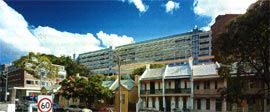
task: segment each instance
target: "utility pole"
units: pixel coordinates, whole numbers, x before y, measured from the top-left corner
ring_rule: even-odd
[[[119,96],[119,112],[121,112],[122,107],[121,109],[122,105],[121,107],[122,101],[121,86],[121,58],[119,54],[117,54],[117,50],[115,53],[111,53],[113,54],[111,55],[117,59],[118,71],[119,75],[118,78],[118,82],[119,88],[118,86]],[[111,47],[113,51],[114,49],[116,48],[111,46],[110,49]],[[112,42],[112,41],[110,43],[114,44]],[[114,61],[114,58],[113,59]]]
[[[122,101],[121,87],[121,59],[119,55],[117,54],[112,55],[117,59],[118,72],[119,74],[118,78],[118,82],[119,88],[118,86],[119,96],[119,112],[121,112],[121,109],[122,105],[121,107]]]
[[[118,57],[118,64],[119,78],[118,76],[119,80],[119,101],[120,99],[119,106],[119,112],[121,112],[121,109],[122,105],[121,107],[122,102],[122,98],[121,89],[121,67],[120,69],[121,65],[121,62],[120,64],[121,60],[119,56]]]

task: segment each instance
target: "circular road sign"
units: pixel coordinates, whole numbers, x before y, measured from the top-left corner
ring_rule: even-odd
[[[38,106],[38,110],[41,112],[50,112],[52,109],[52,103],[51,99],[47,98],[43,98],[41,99],[40,99],[37,106]]]

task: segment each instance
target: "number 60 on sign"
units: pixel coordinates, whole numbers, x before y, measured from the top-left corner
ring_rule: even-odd
[[[38,112],[52,112],[52,108],[53,104],[52,100],[52,96],[43,95],[39,95],[38,98],[38,103],[37,104],[38,108]]]

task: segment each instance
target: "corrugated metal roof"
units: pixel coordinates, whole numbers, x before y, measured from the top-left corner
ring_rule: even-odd
[[[186,78],[191,76],[191,72],[192,72],[190,67],[187,65],[181,65],[183,66],[178,66],[168,67],[170,66],[166,67],[165,74],[165,79],[172,78]]]
[[[102,84],[103,87],[108,87],[108,88],[115,82],[113,81],[103,81]]]
[[[206,65],[194,65],[193,68],[193,74],[194,76],[198,76],[213,75],[218,75],[217,68],[219,67],[215,64],[208,64]]]
[[[162,79],[163,73],[164,75],[165,68],[158,68],[156,69],[146,69],[142,76],[141,75],[141,80],[151,80],[158,79]]]
[[[121,85],[124,87],[128,90],[132,90],[132,88],[133,88],[135,84],[133,80],[129,79],[127,80],[121,80]],[[118,79],[114,81],[112,85],[111,85],[109,89],[113,90],[113,91],[117,89],[119,87],[118,80]]]

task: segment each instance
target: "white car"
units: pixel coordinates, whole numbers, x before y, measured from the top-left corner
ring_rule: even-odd
[[[75,105],[71,105],[67,107],[64,109],[66,112],[91,112],[93,111],[87,108],[83,107],[82,107]]]
[[[69,105],[69,106],[64,108],[65,111],[68,112],[80,112],[81,109],[76,105]]]
[[[82,108],[80,112],[91,112],[93,111],[87,108]]]

